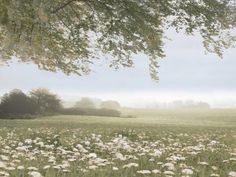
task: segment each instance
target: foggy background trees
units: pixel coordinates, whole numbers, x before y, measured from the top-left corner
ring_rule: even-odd
[[[30,97],[33,101],[36,106],[36,113],[40,113],[38,114],[52,112],[57,112],[62,108],[62,104],[60,99],[59,99],[57,95],[50,92],[49,91],[49,90],[43,88],[39,88],[39,89],[32,90],[30,93]]]
[[[0,114],[3,115],[7,116],[7,115],[11,116],[26,115],[33,115],[52,114],[57,112],[62,108],[62,104],[61,101],[58,96],[50,92],[46,89],[42,89],[40,88],[31,91],[29,95],[24,93],[20,90],[16,89],[11,91],[11,92],[4,94],[2,98],[0,100]]]
[[[103,100],[96,98],[82,97],[69,106],[65,106],[67,102],[63,102],[59,97],[59,96],[51,92],[48,89],[42,88],[31,90],[28,94],[27,94],[18,89],[15,89],[3,95],[0,99],[0,117],[17,117],[19,116],[28,117],[40,115],[52,115],[56,114],[71,115],[83,115],[98,116],[121,117],[121,111],[129,108],[122,107],[118,101],[114,100]],[[177,100],[170,102],[166,103],[156,102],[149,104],[143,104],[142,108],[153,109],[183,109],[187,110],[198,109],[210,109],[211,107],[207,102],[190,100]]]
[[[101,108],[112,109],[119,110],[121,108],[121,104],[120,106],[119,102],[111,100],[107,100],[109,101],[102,101],[100,105]]]
[[[0,113],[5,114],[21,115],[28,114],[34,114],[36,111],[36,105],[33,99],[24,93],[20,90],[15,89],[9,93],[4,94],[1,100],[0,109]]]
[[[86,97],[82,97],[81,100],[75,103],[74,107],[83,108],[96,108],[95,104],[90,98]]]
[[[175,100],[175,101],[163,103],[161,102],[156,102],[146,105],[146,108],[157,109],[209,109],[211,108],[210,104],[209,104],[206,102],[202,101],[186,100]]]
[[[119,110],[121,108],[120,104],[116,101],[102,101],[99,99],[94,99],[87,97],[82,97],[80,100],[75,103],[73,107],[65,108],[62,109],[61,114],[72,115],[84,115],[101,116],[120,117],[121,113]]]
[[[105,101],[98,99],[86,97],[82,97],[81,99],[74,104],[74,107],[81,108],[99,108],[108,109],[119,110],[121,107],[120,103],[118,101],[112,100],[105,100]]]
[[[83,97],[78,101],[73,106],[68,108],[64,108],[62,101],[57,95],[44,88],[39,88],[30,91],[29,94],[25,94],[25,93],[18,89],[13,90],[10,92],[3,95],[0,99],[0,117],[7,118],[30,117],[40,115],[52,115],[56,114],[77,115],[81,115],[102,116],[119,117],[121,114],[119,110],[120,104],[116,101],[105,101],[103,102],[97,99],[93,100],[93,99],[87,97]]]

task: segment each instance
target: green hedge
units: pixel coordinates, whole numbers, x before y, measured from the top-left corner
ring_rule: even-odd
[[[60,112],[61,114],[68,115],[82,115],[97,116],[101,116],[116,117],[120,117],[121,113],[119,111],[110,109],[101,109],[85,108],[63,108]]]

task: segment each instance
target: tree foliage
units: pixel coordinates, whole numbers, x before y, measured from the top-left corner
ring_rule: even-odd
[[[39,113],[54,113],[59,111],[62,107],[61,101],[56,94],[50,93],[48,89],[40,88],[38,89],[32,90],[30,93],[31,98],[34,102],[36,105],[36,112]]]
[[[10,92],[11,93],[6,94],[1,98],[0,109],[2,113],[2,114],[11,115],[17,115],[32,114],[35,112],[36,108],[36,106],[32,100],[25,94],[20,90],[16,89]]]
[[[18,57],[20,61],[34,63],[44,70],[55,71],[60,70],[67,74],[75,73],[81,75],[90,73],[91,66],[99,57],[104,56],[111,58],[109,66],[117,68],[122,66],[128,67],[133,65],[132,54],[143,53],[149,56],[150,70],[152,78],[157,79],[158,59],[165,56],[163,48],[165,36],[164,31],[168,28],[173,28],[177,31],[184,30],[187,34],[192,35],[196,32],[200,33],[203,39],[203,45],[208,51],[222,56],[223,49],[231,46],[236,38],[230,34],[230,30],[236,28],[236,16],[235,9],[230,4],[230,0],[132,0],[30,0],[0,0],[0,58],[5,64],[14,56]]]
[[[51,93],[46,89],[43,89],[39,88],[41,89],[36,89],[31,91],[29,95],[27,95],[20,90],[17,89],[13,90],[9,93],[4,94],[2,98],[0,100],[0,115],[7,116],[7,115],[11,116],[32,115],[44,114],[53,113],[58,113],[62,107],[61,102],[61,100],[55,94]]]

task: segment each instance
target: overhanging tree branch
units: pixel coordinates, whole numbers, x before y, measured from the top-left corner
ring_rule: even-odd
[[[54,9],[51,13],[54,14],[56,13],[67,6],[68,5],[75,1],[83,1],[81,0],[70,0],[60,5]]]
[[[232,47],[235,43],[236,39],[231,31],[236,29],[235,16],[234,10],[229,0],[220,1],[218,0],[207,0],[202,3],[199,1],[190,2],[171,0],[163,0],[159,1],[147,0],[66,0],[43,1],[34,1],[34,5],[30,5],[24,1],[17,1],[18,6],[15,4],[16,0],[12,1],[1,1],[0,11],[0,58],[6,63],[11,60],[12,56],[17,56],[20,61],[34,63],[43,69],[51,71],[61,71],[67,74],[75,73],[81,75],[90,73],[90,66],[100,54],[111,56],[110,63],[114,63],[112,67],[128,66],[133,61],[132,54],[143,53],[149,56],[150,66],[150,72],[155,74],[158,67],[156,61],[160,58],[164,57],[163,45],[163,41],[165,37],[164,31],[171,27],[177,31],[181,29],[188,34],[193,35],[197,32],[202,36],[205,48],[209,51],[221,56],[224,48]],[[152,73],[153,79],[158,78]]]

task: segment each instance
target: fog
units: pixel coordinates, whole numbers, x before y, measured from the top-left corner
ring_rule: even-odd
[[[220,92],[204,93],[192,93],[170,92],[164,91],[162,92],[144,92],[110,93],[99,93],[101,94],[93,93],[59,93],[59,94],[66,104],[71,105],[82,97],[89,97],[94,99],[107,100],[117,100],[123,107],[146,108],[150,108],[167,107],[176,101],[189,102],[187,101],[200,102],[205,102],[209,104],[211,108],[236,108],[236,92],[224,92],[218,93]]]

